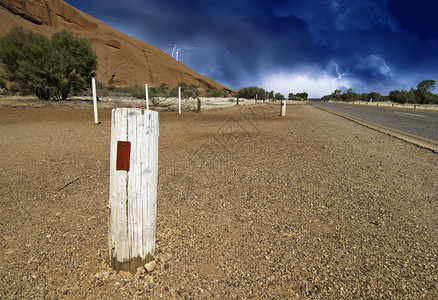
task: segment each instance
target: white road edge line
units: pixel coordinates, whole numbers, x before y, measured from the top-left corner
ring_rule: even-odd
[[[416,114],[401,112],[396,112],[394,113],[401,114],[410,115],[415,116],[428,118],[428,116]]]

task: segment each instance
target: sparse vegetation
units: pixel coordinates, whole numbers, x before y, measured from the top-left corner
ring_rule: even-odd
[[[435,80],[424,80],[418,84],[416,89],[412,88],[409,91],[405,90],[394,90],[389,92],[388,96],[384,96],[376,92],[372,92],[368,93],[358,94],[354,92],[350,89],[345,93],[338,89],[331,94],[322,97],[323,100],[332,100],[349,102],[354,101],[370,101],[375,102],[388,101],[392,101],[396,103],[405,104],[438,104],[438,95],[431,92],[435,89]]]
[[[228,94],[220,89],[214,88],[212,88],[208,90],[202,95],[205,97],[212,97],[216,98],[221,97],[228,97]]]
[[[8,92],[8,90],[6,86],[6,80],[5,82],[6,76],[0,69],[0,95],[7,94]]]
[[[304,92],[300,93],[292,94],[294,93],[289,93],[288,98],[288,100],[295,100],[302,101],[307,99],[308,97],[308,93]]]
[[[52,35],[51,39],[40,34],[36,34],[31,32],[26,32],[21,28],[13,28],[9,34],[0,39],[0,60],[8,78],[12,82],[18,84],[20,91],[29,92],[34,94],[40,99],[48,100],[52,97],[58,100],[65,100],[71,93],[76,94],[90,85],[91,78],[95,69],[97,68],[97,56],[87,39],[75,36],[70,32],[65,30]]]
[[[276,93],[274,97],[275,100],[285,100],[284,94],[283,96],[281,93]]]
[[[260,88],[256,86],[251,86],[249,87],[245,87],[240,89],[237,93],[236,97],[248,99],[254,99],[263,100],[270,99],[269,95],[270,95],[267,91],[262,88]]]

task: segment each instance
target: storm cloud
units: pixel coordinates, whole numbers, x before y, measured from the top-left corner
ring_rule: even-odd
[[[196,71],[234,89],[254,85],[281,92],[286,95],[290,92],[308,92],[310,96],[316,97],[331,93],[338,88],[345,90],[350,88],[359,93],[375,91],[385,94],[394,89],[409,89],[425,79],[437,79],[438,37],[437,22],[434,14],[437,5],[428,1],[348,0],[278,1],[257,0],[166,1],[160,0],[92,1],[70,0],[66,2],[122,32],[159,48]]]

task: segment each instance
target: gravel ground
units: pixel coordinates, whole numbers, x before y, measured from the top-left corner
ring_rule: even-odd
[[[0,258],[0,296],[5,299],[154,299],[161,298],[328,299],[338,298],[397,299],[438,299],[438,293],[438,182],[438,155],[386,135],[371,130],[303,103],[288,104],[287,117],[279,117],[279,104],[261,104],[199,113],[160,113],[160,137],[156,267],[150,272],[142,270],[134,274],[111,271],[107,262],[110,118],[110,110],[99,112],[100,126],[93,125],[93,110],[38,108],[0,108],[0,181]]]

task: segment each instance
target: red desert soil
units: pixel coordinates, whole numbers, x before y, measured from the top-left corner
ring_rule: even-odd
[[[156,270],[134,274],[112,272],[107,263],[107,239],[109,171],[110,111],[100,111],[101,125],[94,125],[92,110],[36,108],[0,108],[0,210],[0,297],[4,299],[24,298],[67,299],[219,298],[294,299],[312,298],[317,299],[349,298],[438,299],[438,155],[386,135],[371,130],[305,104],[289,105],[286,118],[278,117],[279,104],[260,104],[200,113],[160,113],[160,127]]]

